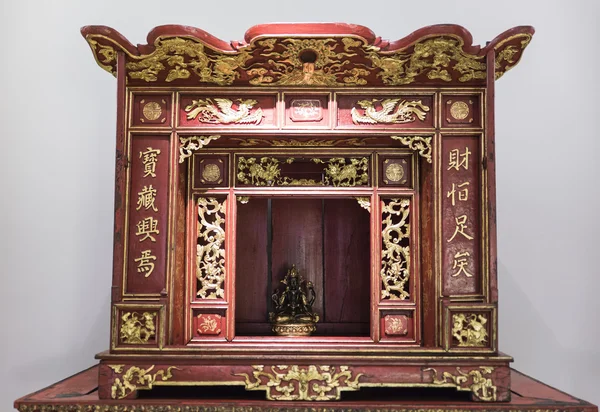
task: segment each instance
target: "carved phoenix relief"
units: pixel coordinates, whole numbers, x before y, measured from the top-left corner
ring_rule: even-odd
[[[258,108],[251,113],[251,110],[258,102],[252,99],[235,99],[235,105],[237,108],[234,108],[234,101],[223,98],[212,98],[193,100],[191,104],[184,108],[187,113],[187,120],[197,119],[201,123],[226,124],[236,123],[243,124],[259,124],[264,116],[262,109]]]
[[[360,114],[358,108],[354,106],[351,110],[352,121],[356,124],[378,124],[411,123],[417,120],[423,121],[430,108],[422,103],[422,101],[408,101],[397,98],[380,100],[376,99],[366,100],[359,100],[356,104],[364,110],[364,114]]]

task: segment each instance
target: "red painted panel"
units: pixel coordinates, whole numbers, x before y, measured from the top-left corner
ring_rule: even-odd
[[[236,323],[257,322],[266,322],[268,318],[267,302],[271,292],[267,290],[268,269],[267,240],[267,199],[253,198],[245,205],[238,202],[237,213],[236,276],[235,280],[236,296]]]
[[[160,294],[166,287],[166,277],[168,222],[169,154],[169,135],[161,136],[133,136],[130,163],[131,182],[129,198],[128,234],[126,284],[125,294]]]
[[[481,293],[481,280],[482,276],[480,258],[481,239],[480,210],[480,136],[454,136],[444,135],[442,141],[442,234],[441,238],[442,248],[442,263],[443,295],[471,295]]]
[[[314,95],[308,94],[301,94],[299,95],[286,93],[284,101],[285,103],[285,126],[291,128],[309,128],[318,126],[323,127],[329,126],[330,122],[331,111],[329,107],[329,94]]]
[[[355,199],[328,199],[324,201],[325,243],[325,283],[324,294],[326,295],[324,321],[329,322],[364,322],[368,324],[370,317],[370,257],[368,252],[370,247],[370,213],[361,207]]]

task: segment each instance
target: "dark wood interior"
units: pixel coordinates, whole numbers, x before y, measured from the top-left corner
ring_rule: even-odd
[[[292,199],[288,198],[257,198],[238,206],[236,275],[236,335],[271,335],[268,314],[272,309],[271,295],[277,288],[290,267],[295,264],[304,278],[314,284],[318,296],[312,307],[320,316],[316,335],[341,336],[369,336],[370,301],[369,270],[370,261],[369,252],[369,213],[361,207],[354,198],[331,199],[313,198]]]

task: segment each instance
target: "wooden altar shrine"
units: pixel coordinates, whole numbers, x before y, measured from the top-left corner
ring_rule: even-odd
[[[352,392],[375,388],[448,388],[467,392],[475,401],[510,401],[510,357],[498,351],[495,199],[494,92],[496,81],[518,63],[535,30],[527,26],[510,28],[483,47],[472,45],[471,33],[457,25],[428,26],[396,41],[382,40],[364,26],[337,24],[265,24],[250,28],[242,41],[224,42],[197,28],[170,25],[153,28],[145,45],[134,46],[111,27],[87,26],[81,30],[99,66],[117,77],[116,199],[110,350],[98,355],[98,399],[126,400],[161,386],[233,386],[264,393],[272,401],[337,401]]]

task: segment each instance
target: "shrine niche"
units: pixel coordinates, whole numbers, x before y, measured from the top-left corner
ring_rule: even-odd
[[[159,386],[239,386],[277,401],[328,401],[365,388],[427,387],[466,391],[477,401],[507,401],[510,397],[510,357],[498,351],[494,131],[494,89],[497,80],[518,63],[534,32],[528,25],[507,30],[483,47],[472,45],[471,33],[457,25],[427,26],[398,41],[384,41],[364,26],[322,23],[258,25],[248,30],[243,41],[224,42],[201,30],[184,26],[160,26],[149,32],[147,44],[135,46],[110,27],[88,26],[81,30],[100,66],[117,77],[118,97],[115,230],[110,350],[99,354],[99,396],[103,399],[126,399]]]

